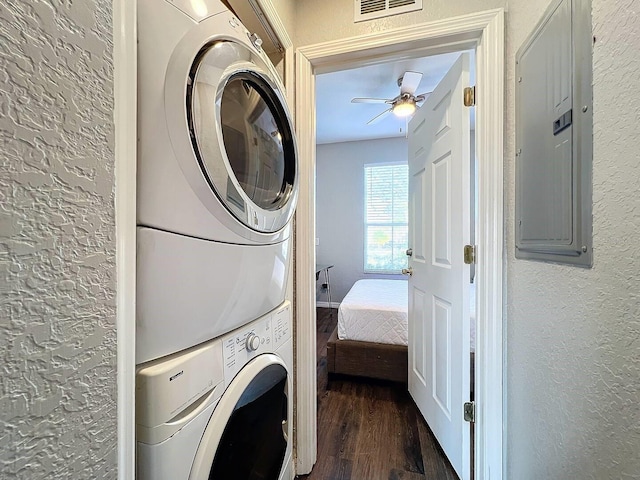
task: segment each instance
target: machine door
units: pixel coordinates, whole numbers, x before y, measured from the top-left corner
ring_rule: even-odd
[[[246,227],[261,233],[272,233],[281,230],[289,221],[294,211],[297,195],[297,154],[292,125],[281,89],[270,67],[262,57],[243,44],[226,39],[212,42],[200,50],[191,68],[187,85],[187,118],[194,152],[209,186],[229,212]]]
[[[264,354],[257,357],[244,367],[232,382],[221,398],[209,421],[198,449],[189,480],[195,480],[279,480],[290,448],[288,435],[289,385],[287,371],[280,358],[271,354]]]

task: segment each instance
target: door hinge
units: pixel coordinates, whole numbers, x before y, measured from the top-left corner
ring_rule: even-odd
[[[475,423],[475,402],[471,401],[472,402],[465,402],[464,405],[464,420],[471,423]]]
[[[464,104],[466,107],[470,107],[475,106],[475,99],[476,87],[474,86],[472,87],[465,87],[464,90]]]
[[[476,247],[472,245],[465,245],[464,248],[464,254],[463,252],[464,259],[464,263],[469,265],[474,264],[475,264],[476,260]]]

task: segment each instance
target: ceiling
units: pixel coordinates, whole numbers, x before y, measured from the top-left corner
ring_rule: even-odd
[[[316,135],[318,144],[396,137],[405,137],[406,121],[391,114],[371,125],[366,125],[368,121],[388,108],[388,104],[380,104],[351,103],[351,99],[357,97],[366,97],[391,99],[398,95],[399,91],[397,80],[406,71],[422,72],[423,76],[416,94],[432,91],[448,71],[455,61],[460,56],[460,52],[451,53],[415,59],[408,59],[318,75],[316,79]],[[475,63],[472,56],[471,66]],[[472,85],[474,76],[471,71]]]

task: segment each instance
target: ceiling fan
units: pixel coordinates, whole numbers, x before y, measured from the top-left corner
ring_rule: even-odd
[[[367,126],[377,122],[392,112],[398,117],[408,117],[413,114],[418,107],[418,103],[423,101],[430,92],[426,92],[421,94],[416,95],[415,93],[421,81],[423,74],[418,72],[407,71],[398,79],[397,83],[400,88],[400,94],[392,99],[366,98],[353,98],[350,103],[384,103],[390,105],[390,108],[377,115],[367,122]]]

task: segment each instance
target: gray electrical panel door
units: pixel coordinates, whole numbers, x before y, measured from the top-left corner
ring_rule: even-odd
[[[518,52],[516,60],[516,257],[530,259],[568,263],[585,266],[591,266],[591,148],[592,140],[590,78],[591,66],[590,21],[586,48],[583,41],[585,21],[573,7],[574,0],[561,0],[553,3],[532,34]],[[585,75],[588,75],[589,89],[584,88]],[[585,64],[585,49],[589,50],[588,64]]]

